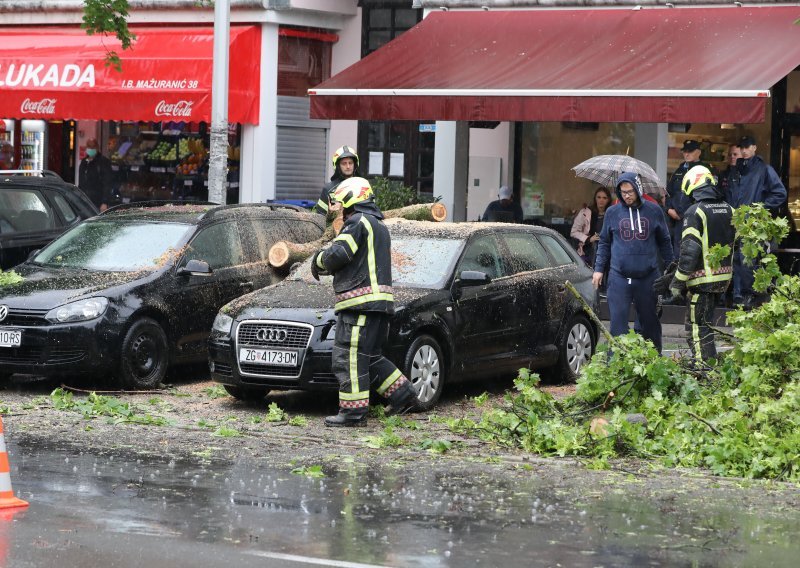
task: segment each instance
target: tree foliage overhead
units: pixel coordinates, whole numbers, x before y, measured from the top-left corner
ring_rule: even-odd
[[[101,34],[105,36],[112,35],[120,41],[122,49],[126,50],[131,48],[136,38],[135,34],[131,33],[128,27],[127,19],[129,15],[129,0],[84,0],[84,13],[82,27],[88,35]],[[121,60],[118,53],[114,50],[107,49],[107,55],[105,60],[106,66],[113,66],[117,71],[121,71]]]

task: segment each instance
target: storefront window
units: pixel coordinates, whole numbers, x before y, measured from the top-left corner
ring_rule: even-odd
[[[206,201],[208,197],[208,156],[210,148],[207,123],[163,122],[112,122],[107,123],[108,131],[104,153],[111,160],[113,176],[112,204],[155,200]],[[227,203],[239,203],[239,166],[241,129],[239,124],[229,124],[228,152]]]
[[[634,154],[634,125],[627,123],[561,123],[545,122],[540,123],[523,123],[520,143],[521,203],[526,220],[544,223],[555,227],[567,225],[576,211],[591,200],[596,183],[575,176],[572,167],[593,156],[603,154]]]
[[[787,77],[787,85],[786,108],[786,113],[796,113],[800,114],[800,71],[797,70],[790,73]]]

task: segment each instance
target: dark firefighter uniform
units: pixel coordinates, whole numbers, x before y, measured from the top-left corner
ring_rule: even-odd
[[[718,295],[725,293],[732,278],[732,255],[735,237],[735,230],[731,223],[733,210],[723,199],[714,176],[706,166],[695,166],[686,173],[682,185],[682,192],[693,199],[694,203],[685,211],[678,267],[670,286],[675,296],[687,292],[686,330],[690,332],[688,340],[693,356],[705,360],[716,357],[713,330],[710,326]],[[724,258],[718,268],[712,268],[709,263],[709,249],[717,244],[730,246],[731,254]]]
[[[368,412],[371,386],[381,395],[388,399],[390,413],[411,409],[416,401],[416,393],[408,380],[389,360],[382,356],[381,349],[388,336],[390,316],[394,313],[389,233],[382,221],[383,215],[373,201],[371,187],[366,179],[355,177],[343,181],[332,194],[332,202],[342,203],[345,213],[345,222],[340,233],[332,242],[330,247],[315,254],[312,264],[315,276],[321,272],[333,274],[337,323],[332,358],[332,369],[339,383],[339,414],[325,419],[327,426],[351,426],[365,424]]]
[[[359,158],[354,149],[348,146],[342,146],[332,155],[332,161],[334,172],[329,182],[324,185],[319,198],[312,211],[323,215],[327,215],[330,205],[330,195],[343,180],[352,177],[359,177]],[[352,173],[348,175],[342,172],[339,162],[344,158],[352,158],[354,161],[354,169]]]

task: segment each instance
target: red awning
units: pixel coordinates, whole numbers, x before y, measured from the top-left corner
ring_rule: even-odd
[[[800,16],[800,7],[729,7],[687,8],[433,12],[417,26],[310,91],[312,117],[332,119],[469,120],[628,122],[763,122],[769,88],[800,64],[800,26],[793,24]]]
[[[0,28],[0,116],[30,118],[178,121],[211,121],[213,29],[184,27],[130,28],[137,37],[133,50],[122,50],[117,40],[99,35],[87,36],[84,30],[52,27],[36,28]],[[256,26],[232,26],[230,31],[229,122],[259,123],[260,50],[260,32]],[[107,49],[116,51],[122,59],[122,73],[104,65]]]

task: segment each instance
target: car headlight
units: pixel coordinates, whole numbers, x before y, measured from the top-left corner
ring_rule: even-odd
[[[53,323],[63,323],[92,320],[104,314],[108,305],[108,300],[104,297],[95,297],[74,302],[52,309],[45,316],[47,320]]]
[[[233,318],[223,313],[218,313],[213,323],[212,328],[213,330],[221,333],[227,335],[229,335],[231,331],[233,322]]]

